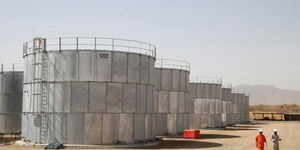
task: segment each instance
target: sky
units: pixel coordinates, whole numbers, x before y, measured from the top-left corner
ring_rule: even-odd
[[[230,83],[234,86],[244,84],[274,85],[278,88],[300,90],[300,0],[191,0],[187,1],[183,0],[76,0],[69,1],[65,0],[0,0],[0,63],[22,62],[22,44],[36,36],[43,37],[99,37],[106,37],[132,39],[154,44],[157,48],[157,58],[163,58],[183,60],[190,62],[191,66],[191,77],[199,76],[216,77],[221,77],[224,82]]]

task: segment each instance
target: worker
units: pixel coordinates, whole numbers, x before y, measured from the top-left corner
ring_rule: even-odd
[[[255,139],[256,141],[256,146],[258,149],[259,150],[264,150],[264,145],[265,143],[267,147],[267,142],[265,136],[263,134],[263,130],[261,129],[257,130],[259,131],[259,133],[256,137]]]
[[[272,135],[272,139],[271,139],[273,143],[273,149],[275,150],[279,150],[279,141],[281,141],[281,140],[277,132],[277,129],[275,129],[273,130],[274,134]]]

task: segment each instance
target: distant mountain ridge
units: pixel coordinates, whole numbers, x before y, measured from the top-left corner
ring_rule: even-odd
[[[244,84],[246,85],[239,85],[233,88],[234,89],[238,89],[243,90],[248,93],[249,93],[250,97],[250,105],[257,105],[261,104],[266,105],[272,105],[291,104],[300,104],[300,91],[293,90],[281,89],[278,88],[273,85],[248,85]]]

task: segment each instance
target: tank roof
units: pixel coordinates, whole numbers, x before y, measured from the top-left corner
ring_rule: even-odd
[[[190,83],[196,83],[211,84],[215,84],[222,85],[222,79],[217,77],[203,77],[199,76],[197,77],[191,77],[190,79]]]
[[[157,59],[155,63],[155,68],[159,68],[174,69],[183,70],[190,71],[190,63],[186,61],[177,60],[171,59]]]
[[[56,51],[77,50],[99,50],[116,51],[131,52],[143,54],[156,58],[156,47],[152,44],[140,41],[134,40],[123,39],[115,38],[93,37],[59,37],[57,38],[34,38],[33,41],[30,41],[23,44],[23,56],[34,53],[33,44],[34,46],[34,40],[45,40],[44,45],[45,43],[44,47],[46,51]]]

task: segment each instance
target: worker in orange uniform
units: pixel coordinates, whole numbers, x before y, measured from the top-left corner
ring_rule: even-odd
[[[259,133],[256,137],[255,139],[256,141],[256,146],[258,149],[259,150],[264,150],[264,145],[266,142],[266,147],[267,145],[267,144],[265,136],[263,134],[263,130],[261,129],[259,129]]]

